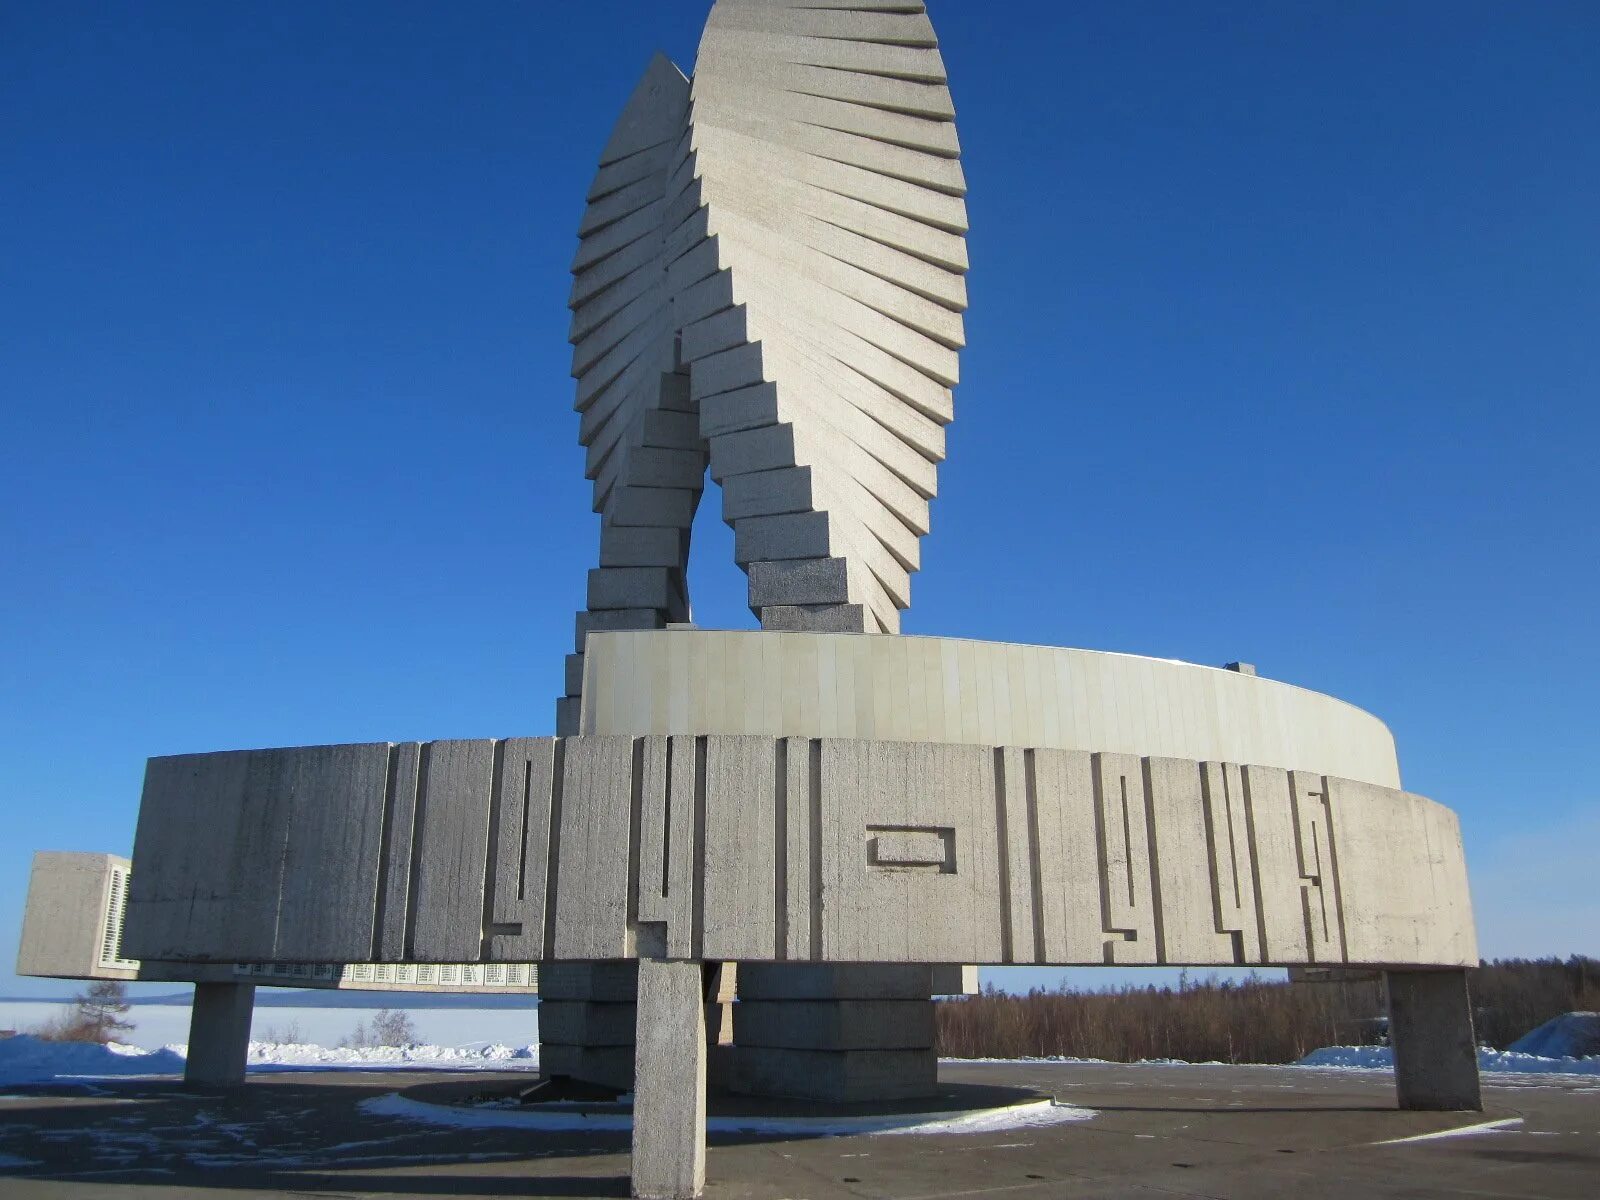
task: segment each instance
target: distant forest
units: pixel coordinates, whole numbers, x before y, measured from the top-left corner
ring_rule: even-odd
[[[1107,991],[1037,990],[1018,996],[988,988],[978,995],[941,1001],[936,1007],[939,1053],[950,1058],[1061,1056],[1124,1061],[1164,1058],[1241,1063],[1292,1063],[1320,1046],[1381,1043],[1386,1033],[1386,998],[1381,981],[1294,983],[1253,979],[1241,982],[1207,979],[1182,982],[1179,987],[1126,987]],[[1501,1049],[1551,1018],[1567,1012],[1600,1010],[1600,960],[1578,956],[1566,959],[1488,961],[1469,973],[1479,1043]]]

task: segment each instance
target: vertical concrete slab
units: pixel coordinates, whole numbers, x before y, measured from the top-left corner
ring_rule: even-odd
[[[1148,828],[1143,763],[1138,757],[1120,754],[1097,754],[1093,756],[1096,799],[1097,838],[1101,853],[1100,873],[1104,919],[1105,961],[1109,964],[1153,964],[1159,962],[1159,916],[1150,859],[1151,836]]]
[[[702,968],[700,962],[645,959],[639,962],[632,1151],[632,1195],[640,1200],[694,1200],[704,1191],[706,1154],[706,1047]]]
[[[1295,816],[1297,842],[1308,951],[1312,963],[1344,962],[1345,954],[1342,914],[1335,861],[1338,851],[1333,838],[1328,809],[1328,783],[1320,774],[1295,770],[1290,777]]]
[[[1242,768],[1251,859],[1257,885],[1256,909],[1264,962],[1291,964],[1311,962],[1290,778],[1288,771],[1251,765]]]
[[[769,736],[711,738],[707,754],[704,788],[703,912],[718,914],[719,922],[704,929],[702,954],[713,961],[768,958],[775,954],[776,843],[779,836],[775,814],[778,779],[775,740]],[[674,842],[674,855],[693,855],[694,845]],[[787,770],[780,786],[787,790]]]
[[[307,748],[285,758],[283,781],[292,803],[283,858],[276,949],[315,962],[356,962],[370,946],[379,875],[390,749],[387,743]],[[329,860],[342,864],[336,873],[324,869]]]
[[[1001,907],[1002,955],[1006,963],[1030,963],[1042,960],[1042,898],[1036,869],[1039,834],[1031,751],[1014,748],[996,750],[997,836],[1001,866],[999,897]]]
[[[694,901],[700,873],[695,859],[695,829],[699,771],[697,741],[694,737],[648,737],[639,740],[638,847],[635,887],[639,939],[655,937],[657,949],[686,958],[692,956],[694,934]]]
[[[500,801],[493,839],[490,947],[493,958],[500,961],[534,961],[543,955],[553,790],[559,748],[555,738],[508,739],[501,748],[497,788]]]
[[[1097,845],[1093,837],[1096,803],[1090,754],[1076,751],[1031,750],[1039,836],[1038,855],[1041,904],[1039,930],[1043,937],[1044,961],[1094,962],[1103,958],[1104,926]]]
[[[184,1079],[185,1085],[191,1087],[235,1087],[244,1083],[255,988],[253,984],[197,983],[195,987]]]
[[[1329,779],[1329,809],[1347,960],[1356,963],[1455,963],[1468,967],[1478,961],[1459,827],[1455,813],[1422,797],[1347,780]]]
[[[546,946],[546,955],[558,959],[589,960],[621,959],[630,955],[628,928],[630,889],[636,868],[633,838],[635,743],[631,737],[591,736],[566,742],[558,846],[554,856],[556,907],[553,924],[554,946]]]
[[[1153,834],[1154,866],[1161,908],[1162,962],[1175,963],[1243,962],[1242,949],[1233,935],[1222,928],[1212,823],[1203,785],[1202,766],[1191,760],[1151,758],[1146,760],[1146,776]]]
[[[416,805],[422,773],[422,744],[413,742],[394,745],[391,750],[386,804],[383,858],[374,917],[373,958],[379,961],[399,961],[406,955],[407,915],[412,879],[412,861]]]
[[[1471,1005],[1465,971],[1386,971],[1390,1017],[1390,1038],[1394,1053],[1398,1106],[1403,1110],[1448,1111],[1482,1111],[1482,1101]]]
[[[269,882],[247,867],[263,853],[273,855],[275,868],[281,861],[281,845],[254,845],[244,829],[252,804],[249,788],[255,753],[245,752],[159,757],[148,761],[135,841],[124,944],[125,952],[135,958],[153,960],[179,956],[197,945],[236,946],[241,960],[272,955],[278,876],[274,869]],[[246,929],[246,912],[258,912],[263,904],[272,910],[272,923]],[[259,887],[268,892],[253,906],[244,892]]]
[[[1002,914],[1000,885],[1001,849],[997,834],[997,756],[992,749],[976,746],[911,747],[907,744],[824,739],[820,749],[820,783],[812,782],[820,831],[820,885],[812,899],[813,912],[821,909],[820,938],[811,945],[811,957],[849,962],[980,961],[1000,941]],[[922,918],[935,912],[940,917],[936,924]]]
[[[1243,963],[1261,962],[1260,925],[1256,915],[1256,881],[1251,861],[1241,768],[1235,764],[1208,762],[1199,764],[1205,801],[1207,841],[1212,865],[1212,883],[1218,930],[1229,935],[1234,940],[1236,961]]]
[[[813,947],[821,941],[820,886],[821,863],[820,836],[820,770],[813,770],[814,751],[820,756],[820,744],[805,738],[788,738],[782,740],[782,758],[785,764],[784,784],[779,813],[783,821],[782,874],[785,890],[784,902],[777,911],[783,935],[778,947],[781,958],[803,960],[813,956]]]
[[[474,962],[480,957],[483,937],[484,894],[493,793],[494,747],[493,741],[436,741],[425,747],[425,779],[418,798],[416,820],[421,834],[412,850],[416,885],[411,900],[409,960],[423,962]]]

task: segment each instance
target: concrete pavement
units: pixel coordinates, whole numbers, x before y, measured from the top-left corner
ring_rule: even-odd
[[[736,1200],[861,1198],[1198,1196],[1225,1197],[1593,1197],[1600,1179],[1600,1080],[1506,1075],[1486,1079],[1484,1114],[1397,1112],[1388,1075],[1293,1068],[1067,1064],[945,1064],[940,1083],[1032,1089],[1099,1112],[1087,1122],[971,1134],[807,1138],[785,1135],[712,1135],[707,1195]],[[431,1099],[453,1089],[491,1094],[529,1083],[529,1076],[408,1072],[292,1072],[254,1076],[245,1090],[210,1095],[185,1092],[171,1080],[105,1081],[72,1086],[8,1087],[0,1095],[0,1198],[138,1200],[144,1197],[459,1196],[626,1196],[628,1133],[449,1127],[363,1113],[360,1101],[413,1089]],[[1431,1138],[1487,1122],[1514,1122],[1496,1130]]]

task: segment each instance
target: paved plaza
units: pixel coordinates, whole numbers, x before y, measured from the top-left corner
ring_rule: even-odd
[[[819,1137],[717,1133],[715,1100],[706,1194],[736,1200],[843,1198],[1204,1196],[1209,1197],[1593,1197],[1600,1174],[1600,1084],[1569,1077],[1492,1076],[1485,1080],[1485,1113],[1437,1114],[1395,1111],[1393,1082],[1386,1074],[1296,1068],[1071,1064],[946,1064],[940,1065],[942,1091],[997,1099],[1001,1089],[1044,1094],[1097,1112],[1091,1120],[977,1133]],[[625,1196],[628,1191],[628,1132],[456,1127],[363,1111],[360,1104],[402,1092],[450,1110],[448,1099],[526,1086],[529,1075],[398,1072],[287,1072],[252,1076],[249,1087],[230,1093],[188,1093],[170,1078],[11,1088],[0,1099],[0,1197],[132,1200],[137,1197],[442,1196]],[[1439,1137],[1490,1121],[1500,1128]]]

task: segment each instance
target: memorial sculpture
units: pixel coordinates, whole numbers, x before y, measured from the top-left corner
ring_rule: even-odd
[[[708,1002],[714,965],[738,964],[731,1082],[748,1091],[847,1099],[927,1091],[934,1073],[930,996],[960,964],[1250,964],[1387,971],[1401,1107],[1478,1107],[1477,1071],[1465,975],[1477,956],[1459,829],[1451,811],[1401,789],[1393,739],[1379,720],[1339,701],[1242,671],[1075,650],[897,636],[933,499],[963,339],[965,188],[943,60],[922,4],[860,0],[719,0],[711,11],[692,80],[661,56],[650,64],[604,149],[580,228],[571,299],[576,407],[602,532],[552,737],[248,751],[151,759],[140,811],[123,947],[149,977],[199,979],[191,1056],[197,1083],[241,1080],[249,988],[215,974],[233,964],[540,964],[546,1039],[543,1067],[634,1087],[634,1193],[692,1197],[703,1185]],[[690,531],[707,472],[718,485],[760,632],[693,629],[686,572]]]

